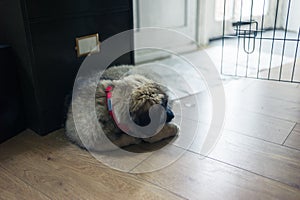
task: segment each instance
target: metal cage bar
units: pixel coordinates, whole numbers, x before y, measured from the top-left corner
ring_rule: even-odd
[[[221,61],[221,75],[223,72],[223,68],[224,54],[224,50],[225,36],[224,38],[225,34],[225,25],[226,9],[226,0],[224,0],[223,16],[223,20],[222,22],[223,26],[222,33],[223,37],[222,38],[222,46]]]
[[[299,45],[300,33],[300,28],[299,26],[297,41],[295,52],[294,60],[292,73],[291,78],[291,82],[294,82],[294,78],[295,68],[297,60],[298,49]]]
[[[235,56],[237,56],[236,63],[235,71],[235,75],[237,75],[238,64],[239,58],[240,43],[240,39],[242,38],[238,37],[237,51],[237,55]],[[243,0],[241,0],[240,12],[240,16],[239,20],[242,21],[242,15],[243,11],[242,13],[243,9],[242,10],[243,6]]]
[[[286,41],[287,32],[289,17],[290,10],[291,0],[289,0],[288,4],[288,8],[286,18],[285,29],[283,44],[282,52],[281,61],[279,75],[279,80],[281,80],[282,72],[282,68],[285,51]]]
[[[247,52],[246,70],[246,77],[248,76],[249,60],[249,54],[254,52],[255,48],[255,39],[254,37],[253,43],[253,47],[251,51],[250,50],[250,41],[252,29],[252,25],[251,21],[252,23],[253,11],[253,0],[251,2],[250,16],[249,25],[248,45]],[[258,24],[256,21],[256,31],[258,27]],[[245,49],[245,45],[244,43],[244,47]],[[255,35],[256,37],[256,34]],[[245,43],[245,40],[244,41]]]
[[[268,79],[270,79],[271,70],[272,62],[273,55],[274,51],[274,44],[276,32],[277,20],[278,12],[279,4],[279,0],[277,0],[275,15],[274,24],[273,32],[272,43],[271,51],[270,55],[270,59],[268,71]]]
[[[257,71],[256,78],[259,78],[260,64],[261,59],[262,43],[263,31],[259,32],[261,33],[260,36],[259,50],[258,63],[258,67]],[[264,30],[264,21],[265,9],[265,5],[266,1],[265,3],[266,0],[264,0],[263,3],[263,9],[261,19],[261,30]]]

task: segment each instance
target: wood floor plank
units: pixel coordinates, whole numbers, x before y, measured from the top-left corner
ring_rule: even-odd
[[[124,198],[131,199],[181,199],[172,193],[146,182],[139,180],[135,176],[113,170],[106,167],[97,161],[87,152],[64,140],[60,140],[56,137],[41,137],[30,134],[23,133],[9,141],[0,145],[0,165],[8,171],[49,196],[54,199],[120,199]]]
[[[228,110],[227,115],[225,121],[225,125],[224,129],[229,130],[235,131],[246,135],[261,139],[267,141],[273,142],[281,145],[292,130],[295,125],[294,122],[287,121],[272,117],[252,112],[241,109],[236,111]]]
[[[244,169],[261,175],[290,185],[297,188],[300,188],[300,151],[288,148],[278,144],[275,144],[234,132],[225,130],[219,140],[216,140],[216,145],[208,156],[212,158]],[[210,127],[206,124],[199,124],[197,136],[189,149],[194,152],[201,153],[201,148],[204,140],[202,134],[207,132]],[[182,147],[181,143],[176,143],[176,140],[174,144]],[[195,124],[191,122],[190,128]]]
[[[35,200],[42,199],[51,199],[46,196],[29,185],[25,183],[13,175],[8,173],[7,171],[0,167],[0,199],[8,199],[12,200],[14,199],[18,200],[23,199],[37,199]]]
[[[300,84],[294,83],[290,83],[274,81],[269,81],[259,80],[254,82],[246,89],[246,93],[250,93],[252,95],[257,96],[261,96],[270,97],[275,99],[282,100],[287,102],[291,102],[300,104],[300,88],[297,88]]]
[[[274,144],[257,139],[232,132],[228,131],[225,131],[222,136],[215,148],[209,156],[210,157],[218,160],[241,168],[261,175],[281,182],[287,184],[296,188],[300,188],[300,175],[299,171],[300,167],[300,151],[288,148],[280,145]]]
[[[13,151],[14,155],[9,155],[12,157],[9,159],[1,160],[0,165],[27,183],[38,189],[49,196],[54,199],[72,199],[95,198],[97,193],[97,188],[99,188],[98,192],[101,194],[101,186],[100,186],[92,181],[88,181],[87,179],[60,165],[54,162],[55,166],[47,160],[47,156],[43,159],[38,156],[30,146],[22,144],[22,148],[18,148],[18,155],[15,155],[16,151],[17,150]],[[102,198],[109,198],[109,196],[104,192]],[[4,151],[7,155],[9,152]]]
[[[212,115],[212,108],[211,99],[208,92],[202,92],[197,94],[188,96],[177,100],[173,103],[172,111],[174,112],[175,116],[178,116],[185,119],[189,119],[199,121],[206,123],[209,123],[211,119]]]
[[[273,117],[294,122],[300,122],[300,104],[294,101],[287,101],[281,98],[275,98],[270,95],[257,95],[257,92],[255,90],[251,90],[247,91],[247,88],[244,92],[226,91],[227,97],[226,99],[227,103],[227,110],[236,110],[241,109],[254,112]],[[268,89],[268,93],[274,92],[276,95],[276,86],[272,89]],[[295,88],[298,90],[300,88]]]
[[[299,89],[299,84],[291,88],[286,85],[282,86],[276,91],[277,85],[261,83],[255,84],[255,80],[239,86],[239,80],[231,85],[226,86],[228,106],[227,110],[231,111],[228,119],[232,124],[224,127],[233,131],[225,131],[214,150],[207,159],[203,159],[195,153],[189,152],[178,160],[178,156],[183,152],[181,148],[174,146],[169,146],[162,151],[150,153],[145,156],[127,157],[122,159],[129,161],[125,165],[138,161],[139,165],[133,164],[135,172],[145,171],[159,165],[165,168],[158,171],[136,175],[115,171],[100,163],[87,152],[69,143],[60,131],[45,137],[40,137],[31,133],[22,134],[0,145],[0,166],[9,174],[22,182],[24,187],[34,188],[53,199],[76,199],[80,198],[101,199],[199,199],[257,199],[300,199],[300,151],[268,142],[282,143],[295,123],[300,121],[300,105],[298,101],[298,94],[291,94]],[[182,98],[182,109],[186,115],[181,118],[177,111],[175,120],[178,124],[182,119],[188,119],[181,128],[181,136],[171,141],[176,145],[188,144],[193,141],[196,128],[199,134],[190,149],[195,152],[200,152],[203,133],[207,131],[211,113],[209,96],[203,93],[198,96],[197,102],[187,98]],[[286,146],[297,148],[298,125],[285,141]],[[15,180],[8,186],[15,187]],[[199,119],[203,122],[199,124],[194,122]],[[6,179],[0,175],[0,182]],[[168,166],[168,162],[178,161]],[[26,188],[24,193],[28,193]]]
[[[298,200],[300,197],[300,190],[294,188],[289,186],[248,172],[219,162],[207,158],[205,159],[201,158],[200,156],[190,152],[188,152],[174,163],[167,167],[159,171],[148,173],[139,174],[140,177],[148,181],[179,194],[188,199],[239,199],[290,199]],[[177,151],[171,148],[170,151],[164,154],[159,155],[160,159],[153,160],[151,157],[143,162],[139,167],[146,167],[160,160],[171,160],[170,156],[177,156],[171,152]]]
[[[87,167],[90,165],[95,165],[98,169],[98,167],[107,169],[110,167],[118,167],[118,170],[126,170],[131,169],[137,165],[143,160],[150,156],[153,153],[150,151],[143,154],[124,155],[120,155],[120,153],[109,152],[101,153],[93,153],[93,157],[90,152],[78,148],[75,144],[71,144],[66,137],[64,133],[64,129],[60,129],[44,137],[38,137],[32,132],[23,136],[23,141],[30,144],[35,146],[37,152],[38,150],[40,154],[45,153],[49,154],[48,160],[50,158],[52,161],[52,155],[55,155],[56,161],[61,163],[66,164],[70,167],[75,166],[74,170],[78,166],[84,165],[86,167],[79,168],[80,171],[83,168]],[[105,158],[111,156],[112,161],[120,161],[120,164],[116,164],[113,166],[109,166],[103,164],[99,161],[102,155],[105,155]],[[136,150],[135,146],[131,146],[127,148],[127,150],[132,151]],[[64,163],[68,161],[71,163]],[[115,173],[118,171],[112,171]],[[100,161],[105,161],[104,159]],[[76,158],[73,156],[76,155]],[[51,148],[48,147],[51,146]]]
[[[181,98],[175,101],[172,109],[176,116],[179,116],[183,118],[190,119],[204,123],[210,123],[211,117],[212,117],[213,107],[212,103],[211,96],[208,90],[207,91],[203,91],[199,93]],[[254,82],[256,82],[251,79],[244,79],[240,80],[234,80],[224,86],[226,87],[224,87],[226,95],[223,100],[226,101],[227,96],[229,97],[238,99],[237,95],[239,95]]]
[[[294,122],[284,120],[263,114],[247,110],[243,107],[244,108],[230,107],[226,111],[226,115],[224,127],[225,129],[234,131],[275,143],[282,144],[293,128],[295,124]],[[205,123],[210,123],[211,118],[212,114],[212,106],[209,99],[205,93],[199,93],[199,94],[186,97],[179,100],[178,101],[175,107],[175,115],[179,115],[184,119],[189,119],[200,122]],[[181,107],[178,105],[181,104]],[[299,106],[300,109],[300,103]]]
[[[284,145],[290,147],[300,150],[300,124],[297,124],[285,142]]]
[[[259,75],[259,77],[268,78],[269,76],[271,80],[272,79],[278,80],[280,75],[281,73],[281,75],[280,79],[283,80],[287,81],[291,81],[292,77],[293,70],[294,66],[294,62],[292,61],[288,63],[282,65],[282,67],[278,66],[271,69],[270,74],[268,69],[260,72]],[[300,66],[299,63],[299,58],[296,62],[295,69],[293,76],[293,81],[298,82],[300,81],[300,71],[298,70]]]

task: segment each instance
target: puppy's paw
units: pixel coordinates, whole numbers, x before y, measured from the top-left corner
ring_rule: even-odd
[[[125,134],[122,134],[121,137],[114,141],[113,142],[116,146],[120,147],[124,147],[127,146],[141,143],[142,140],[139,138],[133,137],[129,135]]]
[[[180,129],[176,124],[170,123],[169,126],[171,126],[173,130],[173,134],[175,135],[179,135],[180,131]]]
[[[179,132],[179,127],[177,125],[170,123],[166,124],[162,129],[162,130],[152,137],[146,138],[145,138],[142,140],[146,142],[153,143],[159,141],[166,138],[172,137],[178,134]]]

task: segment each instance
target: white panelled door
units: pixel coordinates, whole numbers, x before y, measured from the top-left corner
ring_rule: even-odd
[[[197,1],[199,0],[133,0],[134,10],[134,27],[136,28],[153,27],[168,28],[179,32],[186,35],[196,41],[197,31]],[[143,62],[160,58],[164,57],[168,55],[163,52],[159,51],[147,50],[137,51],[135,55],[136,63]],[[171,43],[173,44],[161,42],[162,44],[169,48],[176,49],[176,52],[184,52],[189,51],[196,48],[195,45],[190,44],[185,41],[175,41]],[[152,33],[149,36],[149,40],[152,37],[159,37]],[[136,37],[139,33],[139,31],[135,31]]]

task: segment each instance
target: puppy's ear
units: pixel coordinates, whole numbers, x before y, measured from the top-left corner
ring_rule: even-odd
[[[137,88],[132,92],[130,102],[130,110],[131,112],[135,112],[139,110],[148,111],[151,106],[157,104],[161,104],[163,99],[165,98],[165,95],[163,91],[159,88],[158,88],[156,84],[152,83],[150,84],[145,84],[140,87]]]

